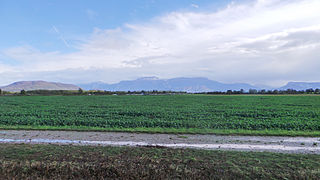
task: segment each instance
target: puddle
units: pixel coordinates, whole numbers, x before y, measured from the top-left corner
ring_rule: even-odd
[[[179,143],[175,144],[157,143],[138,142],[128,141],[98,141],[76,140],[70,140],[48,139],[0,139],[0,143],[20,143],[43,144],[55,144],[70,145],[68,144],[77,145],[90,145],[113,146],[158,146],[172,148],[186,148],[209,149],[233,150],[240,150],[261,151],[281,152],[303,153],[315,153],[320,154],[320,147],[314,146],[293,146],[277,145],[273,145],[241,144],[193,144]]]
[[[166,147],[185,147],[194,148],[213,149],[230,149],[249,150],[273,150],[278,151],[276,150],[285,151],[297,151],[301,150],[308,151],[320,151],[320,147],[306,147],[294,146],[274,145],[262,145],[244,144],[162,144]]]
[[[135,142],[127,141],[123,142],[107,141],[92,141],[74,140],[68,140],[50,139],[0,139],[0,143],[26,143],[45,144],[71,144],[90,145],[105,145],[124,146],[148,146],[153,145],[148,143],[142,142]]]
[[[127,133],[105,132],[83,132],[49,131],[23,131],[8,130],[4,131],[0,131],[0,143],[20,143],[43,144],[81,145],[102,146],[159,146],[171,148],[194,148],[198,149],[227,150],[252,151],[266,151],[273,152],[296,153],[311,153],[320,154],[320,138],[308,137],[290,137],[268,136],[267,137],[261,136],[230,136],[208,135],[181,135],[181,137],[187,136],[188,138],[179,138],[175,135],[161,134]]]
[[[316,138],[293,138],[291,139],[286,139],[282,141],[287,142],[298,142],[296,143],[302,142],[307,143],[320,142],[320,139]]]

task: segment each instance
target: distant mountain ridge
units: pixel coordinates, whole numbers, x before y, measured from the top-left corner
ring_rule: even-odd
[[[20,82],[15,82],[9,85],[1,87],[0,88],[1,89],[4,91],[14,92],[18,92],[22,90],[27,90],[25,91],[32,90],[78,90],[80,87],[77,86],[72,84],[67,84],[55,82],[37,81],[18,81]]]
[[[101,82],[97,82],[86,84],[79,84],[80,87],[86,90],[96,90],[119,91],[139,91],[143,90],[148,91],[156,90],[163,91],[176,91],[197,92],[220,91],[234,90],[238,90],[242,89],[246,91],[250,89],[260,89],[249,84],[243,83],[226,84],[211,80],[202,77],[190,78],[183,77],[168,79],[160,79],[156,77],[142,77],[144,78],[139,78],[135,80],[120,81],[119,83],[109,84]]]
[[[318,89],[316,88],[320,89],[320,82],[288,82],[286,85],[279,88],[281,90],[293,89],[297,90],[301,90],[312,89],[310,88],[314,89]]]
[[[163,91],[175,91],[198,92],[210,92],[217,91],[238,90],[242,89],[247,92],[250,89],[255,89],[259,90],[263,88],[253,86],[249,84],[243,83],[239,83],[227,84],[201,77],[191,78],[182,77],[169,79],[160,79],[156,77],[152,76],[153,77],[144,77],[133,80],[121,81],[118,83],[110,84],[102,82],[94,82],[92,83],[75,85],[71,84],[66,84],[57,82],[35,81],[21,81],[13,83],[9,85],[0,87],[3,91],[18,92],[22,90],[77,90],[81,87],[82,89],[89,90],[96,90],[119,91],[143,91],[141,90],[150,91],[154,90]],[[293,89],[297,90],[316,89],[320,89],[320,82],[288,82],[285,86],[269,89],[274,91],[275,89],[282,90]]]

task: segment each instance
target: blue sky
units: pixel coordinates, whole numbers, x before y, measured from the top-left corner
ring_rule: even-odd
[[[229,2],[225,0],[216,1],[208,0],[118,0],[97,0],[93,1],[79,0],[57,0],[55,1],[41,0],[15,1],[9,0],[0,0],[0,21],[6,25],[0,28],[0,48],[4,48],[12,46],[25,45],[29,45],[34,46],[43,51],[53,51],[58,50],[64,52],[76,50],[71,45],[83,36],[91,33],[94,28],[109,29],[120,27],[126,23],[137,23],[147,21],[152,18],[160,15],[174,11],[186,11],[190,10],[194,11],[219,9]],[[66,45],[60,37],[64,38],[69,45]],[[55,31],[54,26],[58,30],[59,34]]]
[[[0,29],[0,85],[5,85],[14,81],[27,80],[36,80],[59,81],[69,83],[82,83],[98,81],[102,81],[110,83],[147,76],[157,76],[161,78],[186,77],[203,77],[227,83],[239,82],[255,84],[262,84],[275,87],[282,85],[290,81],[320,81],[320,54],[320,0],[241,0],[237,1],[219,0],[107,0],[95,1],[73,0],[34,0],[22,1],[0,0],[0,20],[2,25]]]

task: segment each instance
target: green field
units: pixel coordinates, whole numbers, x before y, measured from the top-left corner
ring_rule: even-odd
[[[203,150],[181,149],[156,148],[146,147],[106,147],[72,146],[12,144],[0,144],[0,179],[319,179],[320,175],[320,155],[314,155],[249,152],[215,151]]]
[[[0,127],[4,129],[51,129],[96,130],[132,131],[155,132],[216,133],[252,134],[289,135],[309,135],[320,136],[320,96],[291,96],[287,95],[279,96],[264,96],[260,95],[248,96],[244,95],[232,96],[190,95],[161,95],[147,96],[125,95],[123,96],[26,96],[0,97]]]

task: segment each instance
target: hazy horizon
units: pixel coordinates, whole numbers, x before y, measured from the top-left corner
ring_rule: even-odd
[[[111,83],[110,83],[103,81],[95,81],[84,83],[70,83],[58,81],[46,81],[41,79],[25,80],[18,81],[12,82],[8,84],[0,85],[0,88],[3,87],[19,82],[36,82],[40,81],[56,83],[69,84],[78,86],[87,85],[98,83],[101,83],[111,85],[120,83],[126,81],[130,81],[135,82],[138,80],[144,79],[144,80],[148,79],[149,80],[161,80],[159,81],[166,80],[176,79],[187,78],[193,80],[197,78],[204,78],[214,82],[216,82],[224,84],[239,84],[239,82],[227,83],[222,82],[211,79],[204,77],[185,77],[165,78],[161,78],[154,76],[149,76],[147,77],[141,77],[134,79],[125,79],[117,82]],[[243,83],[249,85],[254,86],[254,88],[270,90],[274,89],[278,89],[288,85],[290,83],[313,83],[320,84],[320,82],[310,81],[291,81],[289,82],[279,86],[270,86],[261,84],[257,84]],[[236,89],[238,88],[234,89],[232,90],[237,90],[240,88]],[[316,87],[311,87],[314,88],[318,88]]]
[[[16,81],[40,80],[76,84],[102,81],[108,83],[114,83],[124,80],[132,80],[142,77],[155,76],[161,79],[167,79],[179,77],[203,77],[223,83],[246,83],[258,86],[280,87],[291,81],[298,82],[320,82],[320,53],[320,1],[316,0],[241,0],[237,1],[225,0],[212,1],[208,0],[190,0],[180,1],[160,0],[92,1],[63,1],[31,0],[27,2],[20,2],[4,0],[0,2],[0,20],[4,25],[0,30],[0,86],[7,85]]]

